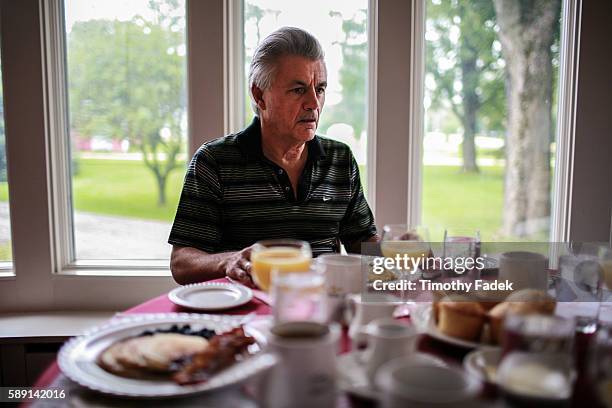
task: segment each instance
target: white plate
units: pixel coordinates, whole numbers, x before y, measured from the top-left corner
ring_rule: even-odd
[[[167,296],[174,304],[195,310],[204,311],[217,311],[237,307],[248,303],[253,297],[253,293],[250,288],[243,285],[223,282],[212,282],[208,283],[200,283],[187,285],[175,288]]]
[[[369,400],[378,400],[380,396],[378,391],[372,387],[366,375],[365,368],[367,351],[362,350],[346,353],[338,356],[338,372],[339,376],[338,381],[339,388],[345,392],[358,397]],[[415,353],[409,356],[417,361],[429,364],[441,366],[447,366],[442,360],[433,356],[422,353]]]
[[[180,313],[167,313],[163,314],[145,314],[113,320],[108,324],[91,329],[83,335],[69,340],[61,349],[58,355],[59,367],[66,376],[80,385],[92,390],[111,395],[126,397],[151,398],[183,396],[215,390],[231,385],[237,384],[254,375],[270,368],[277,363],[277,358],[273,355],[261,352],[247,358],[218,373],[207,382],[185,386],[179,385],[170,380],[152,380],[124,378],[110,373],[99,367],[96,361],[100,353],[112,344],[123,339],[138,335],[147,330],[156,329],[166,329],[175,324],[180,325],[189,324],[193,330],[209,329],[219,333],[225,332],[239,326],[245,320],[245,316],[222,316]],[[245,332],[255,338],[258,343],[249,347],[249,352],[254,353],[260,350],[265,341],[265,336],[244,324]]]
[[[412,322],[420,333],[424,333],[429,335],[434,338],[447,343],[466,348],[499,349],[499,346],[477,342],[469,341],[446,335],[439,331],[434,321],[432,314],[432,304],[428,302],[420,302],[413,305],[410,313]]]

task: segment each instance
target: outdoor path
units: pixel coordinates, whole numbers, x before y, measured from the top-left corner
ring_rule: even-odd
[[[171,247],[167,242],[171,224],[166,222],[143,220],[117,216],[110,216],[81,212],[75,212],[75,219],[76,228],[75,235],[77,258],[82,260],[93,259],[169,259]],[[8,202],[0,202],[0,243],[10,240],[10,228],[8,206]]]

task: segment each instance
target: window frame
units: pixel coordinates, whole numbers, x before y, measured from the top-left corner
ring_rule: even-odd
[[[57,310],[119,310],[166,292],[174,286],[168,267],[157,264],[150,268],[134,261],[123,261],[124,265],[84,265],[77,262],[70,268],[57,259],[66,259],[66,252],[58,254],[58,223],[65,222],[58,214],[56,170],[51,146],[66,123],[50,116],[58,111],[51,94],[58,84],[47,69],[53,47],[48,30],[58,30],[57,25],[51,27],[50,15],[58,17],[57,0],[0,1],[0,16],[7,143],[7,164],[10,189],[10,211],[15,275],[0,274],[0,309],[4,311]],[[368,99],[368,162],[369,202],[374,210],[379,228],[387,223],[412,221],[417,207],[409,202],[419,196],[420,176],[409,170],[421,153],[412,142],[422,130],[418,122],[412,120],[422,107],[416,89],[419,79],[415,67],[421,67],[424,59],[419,55],[415,19],[422,19],[424,0],[409,2],[402,0],[369,0],[368,29],[369,48]],[[242,65],[236,57],[235,40],[242,23],[235,17],[242,0],[187,1],[189,152],[193,153],[204,142],[223,135],[242,123],[232,110],[236,108],[236,85],[236,64],[242,78]],[[573,197],[572,180],[575,166],[585,166],[584,162],[572,162],[577,147],[590,141],[574,138],[577,130],[585,134],[587,125],[576,121],[576,112],[585,102],[577,99],[582,0],[567,0],[564,7],[566,19],[563,36],[572,38],[561,47],[569,56],[562,60],[565,74],[560,102],[560,116],[565,120],[557,126],[567,144],[559,145],[558,152],[563,151],[564,169],[557,167],[555,176],[561,198],[556,200],[553,214],[560,214],[553,223],[557,236],[566,239],[573,228],[571,209],[580,200],[599,197],[596,190],[586,198]],[[584,215],[576,214],[575,220],[586,220]],[[592,65],[597,62],[592,59],[584,62]]]
[[[575,126],[577,95],[578,54],[582,0],[562,0],[561,21],[562,19],[558,91],[557,122],[555,138],[557,145],[555,164],[552,175],[551,208],[549,242],[567,242],[570,237],[572,182],[574,163],[573,154],[576,130]],[[411,116],[416,119],[410,135],[411,145],[410,156],[412,163],[408,177],[409,191],[417,193],[409,198],[408,219],[417,224],[421,218],[422,166],[424,126],[423,91],[425,79],[425,40],[426,0],[414,0],[413,5],[413,36],[412,50],[415,63],[411,71],[412,93],[412,100],[417,102],[411,104]]]

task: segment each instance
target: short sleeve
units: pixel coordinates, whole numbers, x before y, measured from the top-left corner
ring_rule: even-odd
[[[351,199],[345,215],[340,224],[340,240],[346,246],[352,243],[364,241],[377,233],[373,215],[364,195],[360,179],[358,164],[351,154],[350,178],[351,190]]]
[[[223,193],[219,177],[218,166],[211,151],[204,145],[196,152],[189,165],[185,178],[176,214],[169,238],[168,243],[174,245],[194,247],[210,253],[217,252],[221,241],[222,227],[222,212],[221,208]]]

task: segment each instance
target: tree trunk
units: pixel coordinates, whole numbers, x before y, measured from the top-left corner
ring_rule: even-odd
[[[560,4],[558,0],[536,0],[532,1],[494,0],[499,29],[499,36],[506,65],[508,117],[506,148],[506,166],[503,221],[502,232],[503,236],[527,237],[548,228],[550,212],[550,142],[553,129],[551,112],[553,75],[551,59],[551,46],[554,39],[555,26],[558,22]]]
[[[476,92],[476,86],[478,79],[478,74],[476,70],[475,60],[465,61],[462,64],[463,83],[462,98],[463,115],[461,119],[464,131],[462,144],[463,162],[463,172],[478,172],[479,170],[476,161],[475,137],[476,133],[476,117],[479,107],[479,101]]]
[[[158,206],[164,206],[166,203],[166,189],[167,179],[168,175],[163,175],[156,173],[154,173],[155,175],[158,187]]]
[[[461,94],[462,102],[462,113],[461,120],[464,131],[463,137],[462,150],[463,165],[461,169],[465,172],[477,172],[479,171],[476,161],[475,137],[476,133],[477,113],[480,107],[480,101],[476,91],[479,85],[479,81],[480,73],[476,65],[479,55],[479,50],[472,45],[466,33],[462,32],[460,38],[459,56],[460,62],[462,86]],[[465,4],[459,8],[462,21],[466,18]]]

